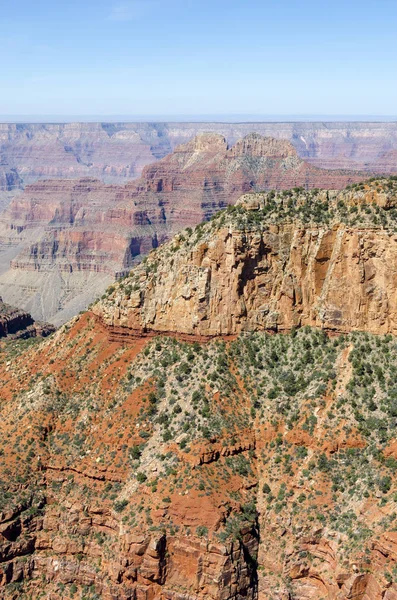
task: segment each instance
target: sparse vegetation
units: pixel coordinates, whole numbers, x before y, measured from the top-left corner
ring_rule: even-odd
[[[274,590],[292,585],[284,565],[299,565],[299,574],[313,569],[332,577],[323,556],[328,544],[339,565],[348,573],[352,564],[365,565],[361,571],[376,569],[381,584],[396,578],[396,564],[390,552],[381,565],[372,561],[375,543],[385,531],[395,533],[397,506],[395,435],[397,412],[397,340],[390,335],[372,335],[358,331],[330,338],[323,330],[307,327],[295,328],[289,333],[244,332],[233,339],[186,342],[169,336],[135,339],[129,344],[110,341],[91,315],[85,313],[71,322],[49,341],[29,341],[1,345],[0,502],[9,547],[28,548],[25,556],[14,555],[12,561],[28,560],[38,534],[67,553],[69,563],[82,572],[103,574],[109,565],[125,559],[121,546],[140,553],[136,568],[146,565],[168,560],[169,538],[179,537],[197,553],[215,547],[254,575],[264,575]],[[375,215],[381,226],[394,227],[394,207],[380,213],[376,207],[332,205],[315,200],[319,192],[297,189],[284,193],[268,192],[260,211],[245,211],[240,207],[227,209],[208,222],[165,246],[170,258],[175,245],[185,248],[211,235],[213,228],[237,222],[239,227],[262,227],[281,218],[331,224],[334,218],[368,227]],[[99,598],[95,585],[62,583],[47,582],[61,597]],[[104,302],[110,302],[120,288],[128,299],[140,286],[136,271],[108,289]],[[270,553],[279,572],[266,572],[258,560],[258,539],[262,545],[260,556]],[[397,179],[370,181],[371,189],[394,193]],[[151,255],[142,267],[150,278],[158,276],[161,261]],[[7,592],[28,598],[32,591],[23,581],[10,583]],[[368,194],[368,183],[352,190]]]

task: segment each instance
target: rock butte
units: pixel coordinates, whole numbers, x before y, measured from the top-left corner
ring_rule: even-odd
[[[0,215],[0,292],[7,301],[30,311],[35,318],[49,320],[58,325],[76,314],[101,293],[116,275],[127,272],[137,260],[181,229],[210,218],[217,210],[235,202],[242,193],[267,189],[282,189],[296,186],[332,188],[340,189],[349,183],[365,178],[365,173],[320,169],[303,161],[289,142],[250,134],[230,148],[222,135],[209,133],[197,137],[186,144],[177,146],[172,154],[145,168],[141,178],[124,185],[107,185],[100,181],[89,178],[74,180],[46,180],[29,185],[22,194],[14,198],[7,210]]]

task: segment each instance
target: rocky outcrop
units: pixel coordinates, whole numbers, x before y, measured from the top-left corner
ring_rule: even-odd
[[[46,337],[55,331],[55,329],[51,324],[38,322],[34,321],[30,314],[4,303],[1,297],[0,300],[0,338],[16,339],[21,338],[25,339],[32,337]]]
[[[285,140],[276,140],[251,134],[229,149],[225,138],[217,134],[205,134],[184,145],[178,146],[173,154],[144,169],[142,178],[124,185],[108,185],[91,178],[75,180],[46,180],[27,186],[24,192],[15,198],[0,220],[0,289],[5,299],[31,311],[34,317],[59,323],[72,316],[102,292],[114,277],[127,272],[144,255],[183,228],[193,226],[205,219],[209,219],[217,210],[235,202],[240,195],[247,191],[296,186],[338,188],[364,177],[363,173],[321,170],[307,164],[298,157],[293,146]],[[84,276],[88,279],[82,296],[78,297]],[[37,282],[32,282],[32,273],[37,274]],[[73,305],[69,300],[74,290]]]
[[[138,332],[173,332],[208,337],[237,334],[243,331],[268,330],[286,330],[304,325],[309,325],[337,332],[363,330],[375,333],[397,333],[397,276],[392,266],[397,261],[397,238],[394,230],[365,225],[361,226],[335,221],[326,225],[284,220],[277,222],[258,221],[253,227],[239,226],[237,216],[222,225],[222,219],[206,230],[207,235],[192,235],[188,241],[180,237],[150,256],[149,261],[135,270],[133,280],[118,285],[109,298],[98,304],[94,310],[108,326]],[[318,203],[337,208],[341,203],[348,207],[378,206],[387,211],[397,203],[396,192],[376,191],[376,186],[368,185],[366,191],[321,192],[316,198]],[[244,196],[238,204],[246,215],[260,214],[269,201],[270,195]]]
[[[249,194],[194,229],[187,227],[108,289],[102,300],[36,345],[5,344],[0,359],[0,597],[5,600],[77,597],[110,600],[354,600],[394,600],[396,595],[397,539],[395,528],[396,486],[396,393],[395,294],[397,180],[378,179],[339,191],[295,190]],[[152,167],[138,189],[126,187],[110,211],[113,227],[101,230],[100,188],[92,180],[70,184],[67,207],[48,194],[46,203],[26,202],[14,230],[4,227],[11,249],[13,234],[20,243],[46,221],[45,241],[30,241],[30,252],[14,257],[17,277],[25,270],[34,280],[56,263],[63,277],[82,275],[82,288],[90,275],[107,275],[90,270],[103,251],[114,269],[122,243],[123,221],[146,232],[135,240],[147,240],[174,219],[168,199],[174,196],[183,210],[182,171],[208,177],[210,164],[240,165],[268,159],[267,151],[280,155],[271,161],[298,161],[290,146],[252,137],[245,141],[245,158],[235,158],[219,137],[206,136],[166,160],[176,166],[173,178]],[[9,309],[0,326],[12,335],[15,311]],[[134,241],[125,260],[130,266],[138,241]],[[158,212],[149,213],[160,197],[164,203]],[[230,189],[241,192],[240,174]],[[20,314],[19,326],[34,327]],[[210,193],[219,190],[215,179]]]

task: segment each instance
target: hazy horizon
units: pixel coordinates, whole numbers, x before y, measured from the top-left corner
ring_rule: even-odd
[[[309,122],[313,123],[322,122],[347,123],[351,122],[364,123],[384,122],[389,123],[397,122],[397,115],[272,115],[4,115],[0,115],[0,123],[19,124],[57,124],[78,122],[83,123],[99,123],[103,122],[124,123],[147,123],[151,122],[162,123],[250,123],[254,124],[263,122],[280,123]]]

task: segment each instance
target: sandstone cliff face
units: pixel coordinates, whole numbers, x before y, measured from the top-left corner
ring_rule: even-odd
[[[396,338],[381,333],[395,332],[394,261],[397,221],[397,187],[394,180],[375,180],[340,192],[294,191],[245,194],[237,204],[194,230],[188,228],[151,254],[88,312],[76,317],[47,340],[0,345],[0,597],[6,600],[77,597],[111,600],[321,600],[393,600],[397,594],[396,479],[397,460],[395,375],[397,362]],[[51,217],[55,243],[33,241],[24,269],[35,278],[52,263],[74,264],[75,273],[60,272],[65,276],[89,273],[94,253],[112,252],[118,238],[85,237],[85,218],[99,226],[104,217],[93,200],[80,207],[70,194],[69,211],[48,200],[49,210],[27,203],[32,215],[6,231],[11,250],[14,234],[20,243],[35,230],[29,225]],[[183,207],[183,194],[177,194],[182,177],[166,178],[154,169],[138,190],[131,185],[110,212],[116,237],[124,219],[148,231],[165,226],[162,208],[148,220],[148,205],[170,188]],[[189,160],[204,171],[211,163],[237,164],[222,140],[207,138],[196,142],[188,153],[182,147],[171,160],[189,173]],[[298,160],[284,144],[269,144],[255,137],[245,141],[248,164],[270,146],[285,161]],[[299,328],[285,334],[293,325],[316,324],[320,329]],[[323,328],[333,333],[365,330],[328,338]],[[241,178],[232,183],[241,194]],[[137,201],[136,213],[128,210]]]
[[[138,259],[185,227],[190,227],[210,217],[218,210],[234,202],[243,192],[271,188],[279,189],[299,185],[311,188],[318,186],[341,188],[348,183],[359,180],[365,175],[343,171],[324,171],[311,166],[299,159],[293,146],[288,141],[271,139],[251,134],[229,149],[225,138],[216,134],[206,134],[178,147],[174,153],[144,169],[142,178],[122,186],[105,184],[94,179],[40,181],[27,187],[23,193],[15,198],[0,220],[0,289],[5,298],[31,311],[36,318],[53,320],[57,325],[75,314],[105,289],[112,277],[129,270]],[[88,284],[84,294],[77,300],[84,272],[91,289],[91,297]],[[32,272],[38,274],[37,282],[32,284]],[[74,287],[75,297],[72,305],[69,298]]]
[[[150,256],[147,262],[136,269],[132,279],[118,285],[109,298],[96,306],[95,311],[109,326],[134,331],[180,332],[201,336],[234,335],[243,331],[270,330],[287,330],[296,326],[309,325],[340,332],[363,330],[375,333],[397,333],[397,274],[393,267],[397,256],[397,236],[394,228],[378,228],[368,225],[351,225],[334,220],[326,225],[284,220],[272,223],[269,218],[252,226],[239,226],[237,213],[223,226],[221,218],[207,226],[203,235],[192,234],[186,241],[182,236]],[[382,206],[384,211],[397,203],[395,192],[383,193],[368,185],[367,192],[319,193],[316,200],[337,207],[340,202],[351,207]],[[261,205],[266,206],[269,196],[244,196],[239,204],[246,215],[261,214]]]

